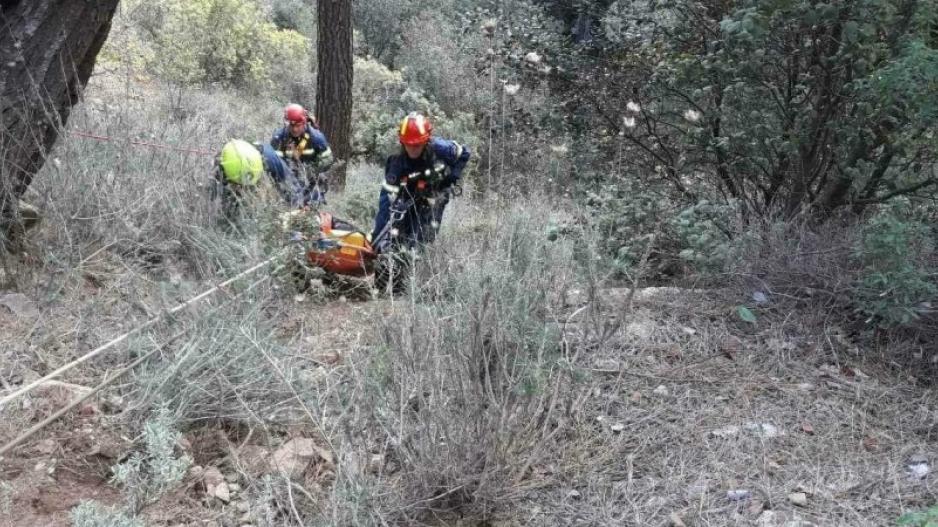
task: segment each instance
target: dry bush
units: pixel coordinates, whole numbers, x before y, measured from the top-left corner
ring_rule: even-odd
[[[456,514],[476,520],[492,519],[535,489],[555,484],[561,472],[589,464],[563,445],[577,440],[578,430],[571,427],[570,414],[578,387],[572,365],[574,352],[565,345],[562,307],[556,292],[579,281],[571,254],[581,245],[572,239],[549,242],[545,233],[548,213],[517,201],[507,211],[492,207],[482,211],[460,203],[459,217],[471,219],[457,225],[447,225],[441,239],[420,260],[411,297],[392,300],[392,314],[372,327],[371,346],[354,354],[344,372],[346,381],[335,385],[334,397],[342,415],[341,434],[336,438],[343,467],[332,494],[344,516],[324,511],[319,514],[333,524],[365,524],[387,521],[408,523]]]
[[[269,113],[231,115],[231,108],[252,106],[228,95],[195,93],[139,87],[122,89],[113,78],[99,78],[92,82],[88,99],[76,108],[58,146],[30,189],[30,200],[39,204],[46,214],[45,228],[38,232],[36,244],[45,248],[43,257],[51,272],[88,271],[89,265],[111,259],[112,272],[121,272],[123,264],[139,271],[152,270],[210,276],[232,264],[251,260],[260,250],[247,235],[232,237],[218,226],[219,210],[208,194],[213,155],[131,144],[130,139],[215,154],[228,138],[265,139],[280,121],[273,107]],[[72,132],[88,132],[112,138],[105,142],[76,135]],[[263,128],[262,120],[268,118],[269,128]]]
[[[228,276],[265,257],[270,248],[261,240],[259,224],[269,220],[265,215],[272,201],[258,200],[259,214],[246,214],[245,223],[235,230],[228,225],[206,191],[211,180],[212,156],[230,137],[264,140],[280,123],[280,102],[247,99],[227,92],[193,92],[157,85],[146,85],[104,74],[92,78],[84,101],[73,109],[67,126],[24,198],[43,212],[43,222],[31,232],[25,255],[2,258],[3,281],[29,296],[42,314],[35,327],[23,323],[23,338],[10,339],[1,356],[17,375],[41,375],[156,314],[161,307],[172,306],[205,289],[205,282]],[[204,151],[210,155],[130,144],[131,140]],[[97,376],[82,367],[72,379],[79,383]],[[110,138],[107,142],[79,136],[74,132],[88,132]]]
[[[737,251],[740,259],[728,266],[730,275],[746,286],[772,293],[811,295],[818,294],[826,306],[842,297],[852,286],[856,270],[850,262],[858,234],[856,226],[853,222],[840,222],[832,221],[822,229],[814,228],[804,222],[768,222],[751,231],[745,247]]]
[[[212,423],[233,426],[263,426],[270,423],[289,424],[298,421],[300,414],[290,387],[297,383],[302,383],[288,348],[283,345],[267,310],[272,291],[261,287],[259,291],[246,292],[238,301],[225,301],[218,307],[196,315],[183,323],[187,331],[174,347],[174,352],[162,361],[153,362],[137,369],[133,382],[127,385],[126,398],[130,401],[129,416],[132,422],[143,422],[155,408],[166,408],[178,422],[203,425]]]

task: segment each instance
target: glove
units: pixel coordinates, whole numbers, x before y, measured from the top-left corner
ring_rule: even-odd
[[[449,178],[451,171],[450,167],[445,164],[441,162],[437,162],[434,166],[433,170],[436,178],[444,180]]]

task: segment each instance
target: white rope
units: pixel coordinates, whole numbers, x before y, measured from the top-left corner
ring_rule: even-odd
[[[0,399],[0,408],[12,400],[32,390],[46,382],[102,353],[137,333],[152,326],[165,317],[176,313],[218,291],[243,277],[255,272],[275,261],[281,255],[278,254],[258,264],[184,302],[154,317],[133,329],[119,336],[79,358],[61,367],[41,378],[27,385]]]
[[[100,391],[108,385],[125,374],[186,333],[189,329],[184,329],[169,338],[166,342],[140,357],[122,369],[112,374],[95,387],[52,414],[0,448],[0,458],[18,445],[61,417],[69,411]],[[270,276],[266,276],[249,285],[247,289],[234,298],[238,298],[242,294],[248,292],[261,283],[270,278]],[[215,288],[224,287],[223,283]]]
[[[97,386],[68,404],[6,444],[0,450],[0,458],[9,451],[47,426],[75,407],[94,395],[118,378],[122,376],[162,349],[168,344],[186,333],[182,331],[173,336],[162,346],[158,346],[149,352],[140,357],[127,366],[108,377]]]

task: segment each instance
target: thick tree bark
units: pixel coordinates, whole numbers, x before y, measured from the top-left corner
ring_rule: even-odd
[[[96,57],[107,37],[118,0],[81,1],[69,0],[1,0],[0,5],[0,214],[7,218],[16,212],[18,199],[28,187],[37,171],[42,167],[47,152],[51,149],[68,117],[71,106],[76,103],[92,71]]]
[[[352,24],[352,0],[317,0],[318,12],[318,61],[316,113],[324,133],[329,141],[338,165],[333,174],[333,184],[338,189],[343,189],[345,185],[346,165],[351,152],[350,143],[352,105],[353,59]]]

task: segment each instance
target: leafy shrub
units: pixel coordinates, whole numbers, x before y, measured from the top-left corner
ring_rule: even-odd
[[[330,207],[335,210],[337,216],[356,225],[365,232],[370,232],[374,219],[377,214],[378,198],[384,175],[382,166],[363,164],[355,164],[350,167],[347,176],[347,187],[341,195],[337,195],[335,201],[330,201]]]
[[[906,325],[918,318],[917,308],[919,303],[932,299],[938,292],[938,286],[928,272],[925,263],[934,250],[933,243],[930,239],[927,225],[913,218],[904,217],[895,207],[874,216],[864,228],[854,254],[863,267],[859,281],[859,300],[862,310],[870,316],[880,320],[886,325]]]
[[[363,54],[387,64],[393,63],[402,43],[402,24],[416,13],[417,5],[416,0],[371,0],[367,2],[357,2],[354,7],[354,24],[360,38],[359,51]]]
[[[636,185],[630,185],[628,181],[605,183],[592,191],[588,191],[585,200],[594,224],[602,236],[601,249],[610,258],[613,268],[621,273],[626,273],[633,266],[637,264],[645,251],[655,225],[663,214],[663,205],[658,198],[645,194],[643,190]]]
[[[399,149],[397,137],[397,126],[401,118],[411,111],[421,111],[432,118],[436,134],[467,144],[474,149],[478,142],[478,136],[471,114],[463,112],[448,114],[424,94],[410,86],[401,72],[392,70],[373,60],[356,58],[354,64],[355,85],[354,89],[353,120],[356,124],[353,130],[353,139],[354,150],[364,155],[366,159],[383,166],[386,157]]]
[[[653,235],[655,235],[653,251],[659,270],[663,272],[678,259],[698,271],[709,272],[720,270],[731,256],[738,242],[734,239],[740,231],[734,223],[737,213],[732,205],[703,200],[679,210],[664,196],[636,183],[628,176],[615,178],[604,175],[596,175],[604,182],[587,192],[586,202],[593,222],[602,234],[602,249],[611,258],[614,269],[625,273],[642,258]]]
[[[94,501],[83,501],[71,510],[70,517],[72,527],[145,527],[145,523],[141,520],[133,517],[119,509],[106,507]]]
[[[192,461],[187,457],[175,457],[175,450],[180,434],[174,429],[171,415],[165,408],[161,408],[154,417],[146,422],[143,433],[145,444],[143,452],[134,452],[126,461],[112,467],[113,476],[111,481],[122,485],[126,505],[121,508],[110,508],[93,501],[85,501],[73,508],[70,514],[73,527],[143,527],[145,523],[135,517],[142,507],[157,500],[181,481]]]
[[[315,43],[317,27],[316,12],[311,6],[309,2],[305,2],[301,0],[274,0],[271,5],[271,20],[280,30],[290,30],[295,31],[307,37]]]
[[[446,17],[434,15],[429,10],[425,10],[403,25],[402,32],[404,38],[399,60],[407,66],[402,68],[404,77],[408,84],[417,87],[440,106],[442,111],[449,114],[464,111],[484,112],[489,106],[492,94],[485,90],[480,90],[476,81],[477,72],[473,62],[467,57],[482,56],[486,46],[478,31],[464,34],[458,41],[449,35],[456,30]],[[427,31],[428,26],[434,30]]]
[[[171,415],[165,408],[161,408],[153,418],[146,422],[144,429],[145,448],[143,452],[134,452],[128,460],[113,467],[113,481],[120,484],[124,489],[129,510],[138,511],[142,506],[155,501],[164,493],[172,488],[182,480],[191,462],[188,457],[175,457],[175,450],[180,434],[174,429]]]
[[[671,223],[681,244],[679,255],[682,259],[694,265],[698,270],[707,271],[720,270],[731,256],[733,247],[731,222],[736,213],[732,204],[717,204],[705,200],[680,211]]]
[[[931,507],[927,510],[909,513],[902,515],[898,520],[898,526],[923,527],[938,527],[938,505]]]
[[[296,76],[296,71],[309,72],[310,41],[297,31],[290,29],[278,29],[274,23],[267,20],[259,4],[253,0],[169,0],[158,4],[132,3],[126,8],[136,30],[136,39],[126,34],[110,40],[103,53],[104,59],[119,57],[129,50],[139,50],[139,58],[156,77],[184,84],[203,84],[214,83],[258,90],[269,89]]]

